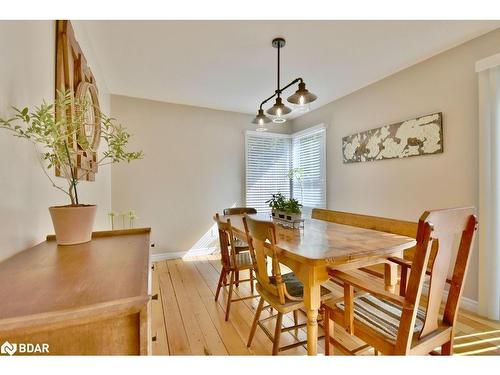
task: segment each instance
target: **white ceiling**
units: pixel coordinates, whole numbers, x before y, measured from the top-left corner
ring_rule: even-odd
[[[318,100],[312,106],[316,108],[445,50],[499,27],[500,21],[82,21],[83,25],[109,90],[113,94],[255,114],[260,102],[275,91],[276,79],[276,50],[271,47],[271,40],[277,36],[285,37],[287,42],[282,52],[282,86],[298,76],[303,77],[311,91],[318,95]],[[290,95],[294,91],[290,89],[284,96]]]

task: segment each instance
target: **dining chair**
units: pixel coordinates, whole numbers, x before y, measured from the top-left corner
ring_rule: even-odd
[[[225,222],[221,221],[219,214],[215,213],[214,220],[217,224],[219,237],[221,257],[221,263],[222,267],[216,290],[215,301],[217,301],[222,287],[229,286],[225,319],[227,321],[229,317],[231,303],[234,302],[257,297],[259,296],[254,294],[254,287],[253,264],[249,252],[237,253],[234,242],[234,236],[232,230],[230,219]],[[239,280],[239,282],[250,282],[250,288],[252,295],[245,297],[232,299],[233,289],[233,285],[236,284],[236,274],[244,270],[248,270],[249,274],[249,279]],[[229,284],[227,281],[227,276],[229,276]]]
[[[325,339],[325,354],[330,355],[330,343],[347,354],[353,354],[360,349],[349,350],[334,338],[329,321],[339,325],[375,349],[375,353],[394,355],[409,355],[438,354],[434,350],[441,346],[441,355],[453,355],[453,342],[459,303],[470,258],[471,250],[477,228],[477,221],[473,207],[460,208],[427,211],[421,216],[418,225],[416,246],[413,261],[393,257],[388,259],[402,266],[403,273],[399,295],[388,292],[374,284],[345,272],[330,270],[328,274],[344,283],[344,299],[340,302],[327,301],[323,304]],[[440,316],[441,302],[446,295],[445,284],[449,284],[444,311]],[[451,279],[447,279],[449,268],[456,251],[457,250]],[[429,276],[427,295],[423,295],[425,276]],[[354,289],[358,291],[359,295],[354,296]],[[411,270],[408,279],[404,276]]]
[[[257,210],[255,208],[249,207],[233,207],[229,208],[225,208],[222,213],[225,215],[230,215],[257,214]]]
[[[222,211],[224,216],[233,215],[254,214],[257,214],[257,209],[250,207],[232,207],[230,208],[226,208]],[[235,249],[237,254],[248,250],[248,244],[244,241],[240,239],[235,237]],[[236,287],[239,287],[239,272],[237,272],[235,277],[236,283],[235,282]]]
[[[279,345],[282,332],[296,330],[307,325],[306,323],[298,324],[298,311],[304,308],[303,294],[304,290],[303,285],[297,278],[293,272],[282,274],[279,255],[275,245],[277,241],[275,224],[270,221],[255,220],[245,214],[243,220],[257,282],[256,288],[261,297],[255,315],[249,336],[247,346],[250,347],[258,324],[273,343],[272,355],[277,355],[281,351],[304,345],[307,341],[302,341],[281,347]],[[277,311],[276,317],[274,337],[262,323],[270,318],[260,320],[261,313],[264,308],[264,302]],[[293,312],[294,325],[282,328],[283,315]],[[330,298],[330,291],[322,286],[321,291],[322,299]],[[268,261],[271,262],[270,275],[268,269]]]

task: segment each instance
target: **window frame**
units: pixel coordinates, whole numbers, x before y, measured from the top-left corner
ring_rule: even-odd
[[[307,136],[310,132],[312,134],[316,132],[324,131],[324,143],[321,157],[323,161],[323,164],[321,172],[324,176],[322,186],[324,193],[324,208],[327,208],[327,170],[326,166],[327,162],[327,142],[326,135],[327,125],[323,123],[318,124],[291,134],[267,132],[260,132],[253,130],[245,130],[245,173],[244,177],[245,181],[244,195],[245,205],[247,201],[247,196],[248,188],[247,190],[248,172],[249,157],[248,150],[248,138],[251,136],[275,138],[285,138],[290,140],[290,154],[289,171],[293,166],[293,152],[294,154],[293,143],[294,138]],[[293,182],[291,179],[290,184],[290,193],[291,197],[294,197],[293,188]]]

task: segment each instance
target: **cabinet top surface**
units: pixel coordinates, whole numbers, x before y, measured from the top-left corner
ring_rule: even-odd
[[[58,246],[55,241],[48,240],[15,255],[0,263],[0,320],[24,316],[77,309],[137,297],[146,297],[148,293],[149,253],[149,229],[136,229],[136,230],[113,232],[95,232],[93,240],[84,244],[68,246]]]

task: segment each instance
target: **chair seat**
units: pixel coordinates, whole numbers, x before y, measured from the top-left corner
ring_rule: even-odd
[[[232,268],[238,269],[241,270],[253,268],[253,265],[250,254],[249,252],[241,252],[243,253],[239,253],[235,254],[235,264],[231,264]],[[233,263],[232,261],[231,259],[231,263]]]
[[[294,297],[303,298],[304,287],[302,283],[296,276],[293,272],[281,275],[284,283],[285,283],[287,291],[290,295]],[[328,294],[331,292],[327,288],[321,287],[321,297]],[[274,275],[269,277],[271,284],[276,284]]]
[[[278,311],[282,313],[287,313],[304,307],[304,303],[303,300],[297,301],[292,301],[288,300],[285,304],[281,304],[278,297],[271,293],[270,293],[258,283],[256,284],[257,290],[261,296],[268,303]],[[282,277],[286,284],[288,293],[294,297],[303,297],[303,285],[296,277],[293,272],[282,275]],[[331,291],[324,287],[320,287],[321,295],[321,300],[325,301],[331,298]],[[271,275],[270,280],[273,284],[273,278]],[[295,294],[291,294],[291,290],[293,290]]]
[[[234,239],[234,244],[236,248],[244,248],[248,249],[248,243],[236,237]]]
[[[379,298],[369,293],[354,297],[354,318],[385,336],[389,339],[395,341],[397,336],[402,312],[402,307],[398,305]],[[417,317],[415,323],[414,334],[422,330],[425,318],[425,312],[419,308],[417,313]],[[344,312],[344,301],[334,304],[338,309]],[[330,308],[332,307],[327,303]]]

